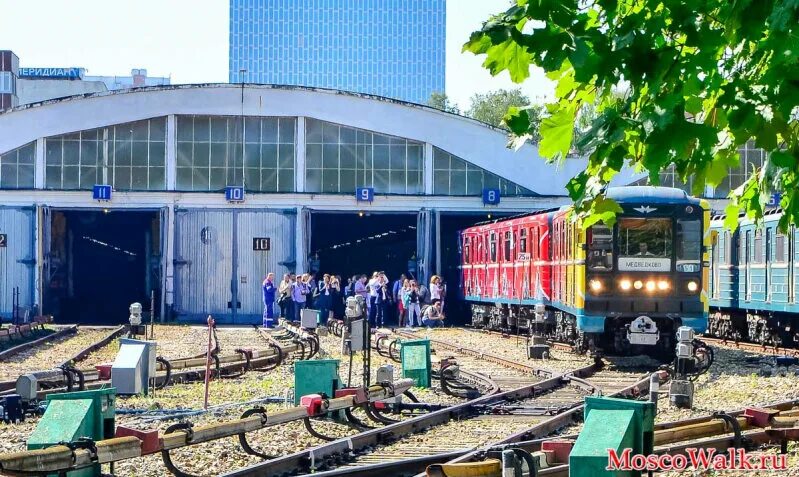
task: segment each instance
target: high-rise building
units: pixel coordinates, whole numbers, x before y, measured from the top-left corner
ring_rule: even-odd
[[[237,82],[294,85],[329,88],[372,94],[424,104],[433,92],[443,92],[445,84],[445,26],[446,0],[230,0],[229,80],[232,84]]]

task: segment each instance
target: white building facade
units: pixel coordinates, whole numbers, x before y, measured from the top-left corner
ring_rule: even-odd
[[[308,271],[313,213],[370,214],[415,214],[416,248],[414,255],[420,280],[442,269],[439,220],[446,214],[516,213],[567,205],[564,186],[586,163],[581,159],[568,159],[558,167],[545,164],[532,144],[515,151],[507,148],[506,134],[476,121],[422,106],[374,97],[319,89],[220,84],[154,87],[69,98],[19,107],[0,114],[0,237],[5,246],[0,247],[0,315],[9,316],[14,288],[19,290],[20,304],[57,315],[69,308],[79,310],[114,279],[131,290],[129,302],[154,298],[157,316],[195,322],[210,314],[225,322],[259,322],[262,306],[258,288],[267,271],[282,273]],[[227,201],[224,189],[233,186],[245,189],[244,201]],[[498,205],[484,205],[483,189],[500,190]],[[94,186],[111,185],[111,200],[95,200]],[[372,188],[375,197],[370,202],[356,199],[356,188]],[[130,274],[145,275],[135,282],[124,282]],[[88,259],[94,264],[92,269],[81,268]],[[636,179],[624,176],[621,184]]]

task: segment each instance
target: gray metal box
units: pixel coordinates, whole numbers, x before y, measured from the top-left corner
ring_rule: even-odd
[[[156,368],[156,342],[150,341],[142,341],[130,339],[120,339],[120,350],[112,366],[112,385],[116,388],[117,394],[126,395],[148,393],[149,378],[155,376]]]
[[[351,345],[351,351],[355,352],[364,350],[366,345],[365,340],[366,338],[364,332],[364,320],[356,320],[351,322],[351,331],[350,335]]]
[[[301,327],[307,329],[314,329],[318,327],[319,314],[320,312],[318,310],[310,309],[301,309]]]

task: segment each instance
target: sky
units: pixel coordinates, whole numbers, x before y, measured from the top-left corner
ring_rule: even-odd
[[[21,67],[84,67],[89,75],[113,75],[128,76],[132,68],[146,68],[149,76],[169,76],[173,84],[189,83],[228,82],[228,26],[229,16],[227,0],[0,0],[0,10],[4,16],[0,33],[0,49],[12,49],[19,57]],[[463,110],[467,109],[472,95],[498,89],[515,87],[505,72],[494,78],[481,66],[483,59],[470,53],[461,53],[461,47],[475,29],[493,13],[500,12],[507,8],[508,0],[447,0],[446,79],[446,92]],[[554,86],[537,69],[520,88],[536,103],[552,96]]]

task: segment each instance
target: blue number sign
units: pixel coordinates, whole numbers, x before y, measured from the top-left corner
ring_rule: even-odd
[[[781,193],[776,193],[772,194],[767,204],[767,206],[771,207],[775,207],[775,208],[780,206],[781,197]]]
[[[243,202],[245,195],[244,187],[233,186],[225,187],[225,197],[227,201],[232,202]]]
[[[356,200],[358,201],[373,202],[374,198],[374,188],[356,188]]]
[[[482,195],[484,205],[498,205],[500,202],[500,189],[483,189],[483,193]]]
[[[94,185],[92,190],[93,194],[93,200],[104,201],[110,201],[112,196],[112,189],[111,185]]]

